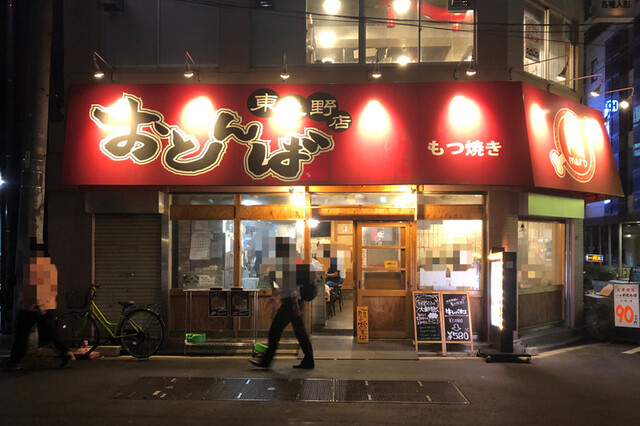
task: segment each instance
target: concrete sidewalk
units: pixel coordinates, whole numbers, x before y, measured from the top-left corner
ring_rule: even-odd
[[[51,358],[36,359],[29,369],[17,372],[0,372],[0,423],[4,425],[47,424],[55,425],[132,423],[137,424],[219,424],[223,425],[278,424],[492,424],[640,424],[640,390],[640,352],[624,354],[634,346],[602,343],[548,352],[534,358],[531,363],[487,363],[480,357],[436,357],[418,360],[317,360],[316,369],[310,371],[291,369],[297,361],[294,357],[276,357],[272,370],[256,370],[244,358],[159,356],[143,361],[126,356],[74,362],[68,370],[55,368],[59,360]],[[470,403],[465,405],[407,403],[243,401],[116,399],[116,395],[143,377],[312,379],[452,381]]]

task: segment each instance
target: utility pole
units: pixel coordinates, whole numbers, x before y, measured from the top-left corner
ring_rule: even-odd
[[[19,177],[18,205],[12,204],[15,198],[4,199],[4,210],[17,210],[17,223],[2,223],[3,231],[7,228],[15,234],[15,257],[10,253],[3,253],[3,268],[15,268],[15,278],[10,282],[1,282],[3,294],[9,286],[13,292],[14,308],[15,312],[18,289],[22,281],[22,266],[29,261],[29,243],[31,238],[35,238],[39,243],[44,243],[45,195],[45,180],[48,128],[51,41],[53,14],[53,0],[31,0],[24,2],[10,1],[6,11],[22,25],[13,25],[7,29],[7,39],[6,43],[15,54],[16,62],[10,57],[11,64],[6,85],[13,84],[14,86],[4,107],[16,121],[9,126],[18,125],[13,133],[11,143],[16,143],[18,147],[14,152],[20,153],[20,173],[9,177],[11,185],[16,185]],[[7,264],[4,256],[13,257],[13,265]],[[5,162],[10,159],[11,155],[6,155]],[[25,74],[18,79],[18,72]],[[3,240],[3,248],[13,244],[5,245]]]

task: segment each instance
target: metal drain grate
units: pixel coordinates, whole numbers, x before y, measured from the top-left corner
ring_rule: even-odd
[[[122,390],[113,396],[117,399],[159,399],[182,400],[197,400],[202,399],[202,395],[211,387],[212,379],[208,378],[198,378],[182,377],[178,378],[174,377],[149,377],[139,379],[135,384]]]
[[[470,404],[455,384],[449,381],[402,381],[378,380],[298,379],[242,378],[205,378],[147,377],[139,379],[113,396],[117,399],[198,400],[273,401],[362,402],[419,403],[456,404]]]

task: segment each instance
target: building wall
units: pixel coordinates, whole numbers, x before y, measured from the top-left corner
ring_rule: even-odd
[[[603,111],[608,127],[614,155],[618,164],[625,197],[593,203],[587,206],[587,218],[584,223],[590,252],[605,254],[605,264],[615,268],[620,278],[627,278],[628,269],[638,264],[636,259],[640,259],[640,245],[636,244],[640,236],[636,225],[640,218],[640,153],[638,149],[640,141],[640,107],[635,99],[640,92],[635,92],[630,109],[607,113],[605,102],[611,100],[621,101],[631,93],[630,88],[595,98],[589,98],[584,102],[592,107]],[[640,90],[640,82],[635,77],[635,71],[640,65],[639,53],[640,45],[640,34],[637,30],[640,19],[640,4],[634,1],[636,14],[633,22],[616,24],[615,23],[587,26],[585,66],[585,72],[590,74],[594,71],[604,74],[603,91],[611,91],[631,87]]]
[[[187,49],[197,61],[201,84],[259,83],[267,85],[280,84],[281,53],[287,50],[291,84],[323,83],[366,83],[367,65],[318,66],[304,64],[304,21],[250,8],[254,1],[246,0],[235,2],[242,7],[217,9],[203,4],[165,0],[124,0],[125,12],[105,12],[98,1],[69,0],[64,2],[64,63],[65,87],[75,84],[94,84],[92,54],[96,51],[114,66],[115,84],[199,84],[194,80],[185,80],[182,74],[184,69],[184,53]],[[61,130],[51,133],[48,204],[52,253],[61,263],[61,276],[68,288],[82,288],[92,281],[92,219],[85,207],[84,189],[60,187],[59,181],[65,136]],[[548,81],[522,74],[523,50],[522,37],[518,35],[523,19],[524,1],[483,0],[476,2],[478,26],[477,41],[478,81],[524,80],[533,85],[547,89]],[[511,251],[517,251],[518,195],[510,191],[489,191],[487,247],[502,246]],[[451,81],[455,64],[411,64],[406,67],[382,66],[383,82]],[[582,6],[580,1],[543,2],[573,19],[581,20]],[[290,0],[276,2],[283,9],[300,9],[304,2]],[[573,100],[579,99],[579,95],[572,91],[555,87],[551,89]],[[581,239],[576,239],[575,246],[581,257]],[[182,27],[176,26],[181,19],[189,24]],[[111,84],[106,77],[102,84]],[[582,276],[574,270],[574,277]]]

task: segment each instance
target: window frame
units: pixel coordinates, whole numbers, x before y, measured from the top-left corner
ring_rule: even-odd
[[[375,56],[371,56],[367,54],[367,49],[375,49],[380,64],[391,64],[398,65],[398,63],[393,61],[385,62],[379,50],[384,50],[384,48],[368,47],[367,28],[370,24],[371,20],[375,21],[380,18],[367,18],[366,11],[366,4],[365,0],[356,0],[358,4],[358,36],[357,45],[358,52],[365,52],[365,55],[358,54],[358,60],[351,62],[335,62],[335,64],[345,65],[356,64],[372,64],[375,60]],[[421,14],[417,12],[416,47],[418,56],[417,61],[412,61],[409,63],[430,64],[458,63],[465,58],[451,58],[451,60],[437,61],[425,61],[423,55],[422,29],[430,22],[423,18]],[[472,25],[472,35],[471,46],[474,52],[477,52],[476,46],[477,38],[477,14],[475,9],[470,9],[466,12],[472,11],[473,15]],[[307,38],[307,46],[305,54],[307,64],[322,65],[324,61],[311,61],[312,54],[308,51],[310,42]],[[309,12],[308,0],[307,2],[306,11],[307,26],[306,27],[307,37],[310,32],[308,24],[311,16],[318,13]],[[452,12],[449,13],[461,13],[461,11]],[[466,22],[459,25],[469,25]],[[399,18],[394,21],[401,21]],[[448,31],[454,31],[453,29]]]

